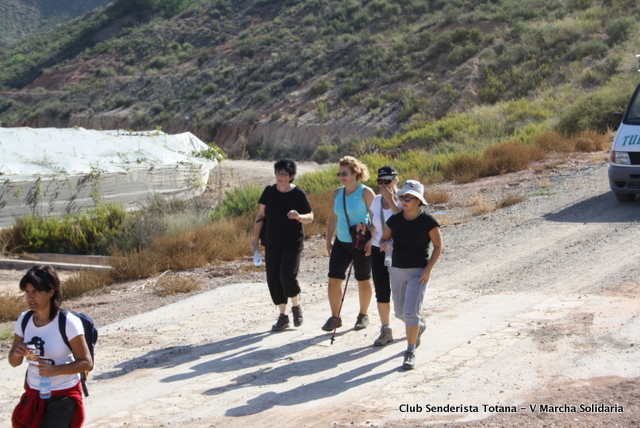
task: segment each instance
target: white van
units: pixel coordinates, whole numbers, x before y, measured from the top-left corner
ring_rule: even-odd
[[[611,149],[610,162],[608,173],[610,186],[619,202],[629,202],[635,199],[636,194],[640,194],[640,83],[635,90],[624,113],[613,113],[612,117],[614,128],[618,127]]]

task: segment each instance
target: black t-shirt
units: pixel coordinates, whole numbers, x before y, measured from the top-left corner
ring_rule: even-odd
[[[406,220],[402,210],[389,218],[386,223],[392,231],[393,246],[392,259],[392,266],[400,268],[423,268],[427,265],[429,258],[429,245],[431,241],[428,233],[439,225],[435,218],[423,211],[422,213],[412,220]]]
[[[300,214],[306,214],[312,212],[312,208],[305,192],[297,186],[288,192],[279,192],[276,184],[266,186],[259,200],[259,203],[265,205],[266,225],[265,243],[267,246],[279,248],[294,247],[302,247],[304,239],[304,233],[302,224],[296,220],[292,220],[287,217],[287,213],[292,210],[296,210]]]

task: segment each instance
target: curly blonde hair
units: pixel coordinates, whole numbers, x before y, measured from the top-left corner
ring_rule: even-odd
[[[366,165],[355,158],[351,156],[343,156],[339,162],[339,166],[348,166],[352,173],[356,174],[356,180],[360,181],[361,180],[366,181],[369,177],[369,173],[368,169]]]

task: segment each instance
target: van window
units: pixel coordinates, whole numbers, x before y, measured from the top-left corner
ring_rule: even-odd
[[[640,124],[640,99],[639,92],[636,92],[635,97],[630,103],[629,106],[630,106],[625,119],[623,123],[636,125]]]

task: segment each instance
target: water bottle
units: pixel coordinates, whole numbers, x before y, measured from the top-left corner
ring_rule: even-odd
[[[254,251],[254,255],[253,257],[255,266],[260,266],[262,263],[262,259],[258,248],[257,247]]]
[[[51,397],[51,382],[49,378],[41,376],[40,378],[39,387],[39,395],[41,399],[47,399]]]
[[[392,240],[388,240],[390,241],[387,241],[387,248],[385,252],[384,265],[385,266],[390,267],[388,266],[392,266],[392,253],[393,251]]]

